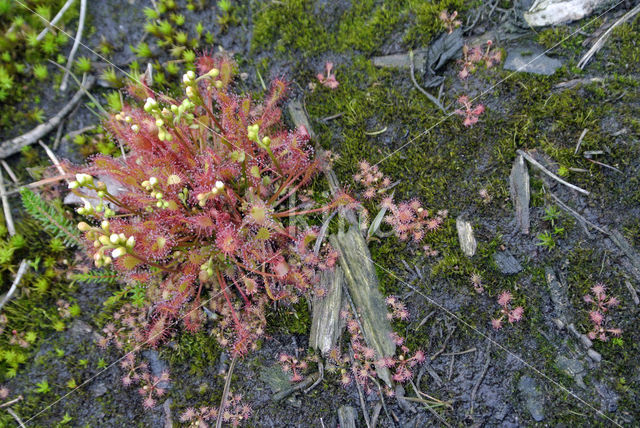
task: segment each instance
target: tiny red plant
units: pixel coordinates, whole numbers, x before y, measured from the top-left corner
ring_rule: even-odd
[[[442,21],[445,28],[450,35],[453,32],[455,28],[459,27],[463,23],[458,19],[456,19],[458,15],[458,11],[454,11],[450,15],[447,10],[440,11],[439,19]]]
[[[463,95],[458,98],[457,102],[462,105],[463,109],[456,109],[454,113],[464,117],[463,124],[465,127],[469,127],[477,123],[480,115],[484,112],[485,108],[482,104],[478,104],[478,105],[474,107],[469,99],[467,95]]]
[[[286,373],[291,373],[290,382],[301,382],[304,378],[301,374],[308,369],[308,363],[303,359],[300,360],[294,356],[282,353],[279,357],[279,362],[282,367],[282,370]]]
[[[325,66],[325,70],[326,76],[319,72],[316,76],[320,83],[325,86],[331,89],[335,89],[339,86],[339,82],[337,81],[334,73],[332,73],[333,65],[335,65],[331,62],[326,62]]]
[[[589,313],[589,319],[592,324],[592,329],[586,335],[592,340],[597,339],[601,341],[608,341],[608,334],[618,337],[622,334],[622,330],[618,328],[608,328],[607,325],[606,313],[612,308],[618,306],[620,302],[615,296],[608,296],[606,293],[606,288],[604,284],[600,283],[596,283],[591,289],[591,293],[584,296],[583,300],[588,303],[592,304],[592,309]]]
[[[457,61],[461,65],[461,69],[458,74],[458,77],[463,80],[469,77],[476,69],[478,64],[483,62],[486,68],[488,69],[500,63],[502,59],[502,52],[498,49],[492,49],[493,45],[493,41],[489,40],[486,43],[486,47],[484,50],[479,46],[470,47],[467,45],[463,45],[463,58]]]
[[[522,306],[518,306],[512,309],[510,308],[511,302],[513,298],[510,292],[504,290],[499,296],[497,301],[501,308],[499,317],[491,320],[492,327],[497,330],[502,328],[505,317],[507,318],[508,322],[512,324],[518,322],[522,319],[524,313],[524,309]]]

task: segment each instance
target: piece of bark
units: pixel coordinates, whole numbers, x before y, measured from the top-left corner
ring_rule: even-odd
[[[334,348],[341,333],[340,323],[340,313],[343,298],[342,289],[344,282],[344,273],[339,265],[332,271],[323,271],[320,275],[320,286],[326,289],[327,293],[324,297],[318,298],[314,298],[312,304],[313,309],[312,316],[312,322],[309,342],[309,346],[318,350],[325,356],[332,348]]]
[[[353,407],[347,406],[341,406],[338,410],[338,419],[340,428],[356,428],[357,412]]]
[[[374,349],[379,359],[395,355],[396,346],[392,341],[390,336],[392,332],[390,323],[386,316],[387,310],[383,297],[379,289],[379,283],[366,241],[356,227],[352,226],[347,232],[339,231],[337,235],[331,235],[330,240],[334,248],[338,249],[340,264],[344,272],[347,288],[358,313],[354,314],[359,320],[363,330],[363,334],[368,346]],[[380,364],[376,364],[377,375],[388,385],[391,386],[391,377],[389,369]]]
[[[372,60],[373,65],[379,67],[411,69],[411,61],[409,53],[402,53],[400,54],[395,54],[383,56],[373,57]],[[413,52],[413,59],[415,68],[419,70],[424,69],[428,55],[428,49],[422,48]]]
[[[296,128],[299,127],[304,127],[307,131],[312,140],[317,140],[317,137],[311,126],[308,118],[304,110],[302,103],[297,100],[293,100],[288,105],[288,111],[293,122]]]
[[[500,251],[493,254],[493,259],[501,273],[508,275],[513,275],[519,273],[523,269],[521,265],[518,261],[510,252],[505,250],[506,251]]]
[[[559,282],[553,270],[548,266],[545,270],[545,278],[550,292],[550,296],[554,306],[554,311],[557,318],[565,325],[568,323],[569,305],[569,301],[566,289]]]
[[[466,257],[473,257],[475,253],[477,247],[477,243],[472,228],[471,223],[459,217],[456,220],[456,226],[459,240],[461,248]]]
[[[530,194],[530,180],[527,166],[522,155],[518,155],[513,164],[510,176],[510,189],[511,199],[515,209],[516,221],[517,228],[524,234],[529,234],[530,228],[529,208]]]

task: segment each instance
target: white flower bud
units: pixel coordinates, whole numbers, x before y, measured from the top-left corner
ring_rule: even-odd
[[[101,244],[105,246],[107,246],[111,244],[110,239],[105,235],[101,235],[98,239]]]
[[[126,248],[122,247],[118,247],[112,251],[111,256],[114,259],[126,254],[127,251]]]
[[[104,219],[101,223],[101,228],[106,231],[108,231],[110,226],[110,225],[109,221],[105,220]]]
[[[80,231],[85,232],[91,229],[91,227],[85,222],[80,222],[77,227]]]
[[[221,181],[219,180],[215,182],[215,186],[218,190],[222,190],[224,187],[224,183]]]
[[[110,235],[109,239],[112,244],[114,244],[114,245],[119,243],[120,239],[118,235],[114,233]]]
[[[131,249],[134,247],[135,243],[135,238],[134,236],[130,236],[127,240],[125,245],[126,245],[127,248]]]
[[[155,177],[150,177],[148,183],[150,184],[148,185],[154,186],[158,183],[158,179]]]
[[[79,187],[80,185],[81,184],[77,181],[72,181],[68,184],[68,188],[71,189],[75,189]]]

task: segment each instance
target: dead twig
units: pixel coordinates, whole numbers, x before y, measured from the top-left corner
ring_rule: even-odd
[[[629,11],[614,23],[594,44],[580,60],[577,65],[581,69],[583,69],[589,61],[604,45],[615,28],[621,24],[626,22],[632,18],[637,14],[640,13],[640,4]]]
[[[372,414],[371,421],[371,426],[372,428],[376,428],[377,422],[380,412],[382,408],[382,404],[381,403],[377,403],[374,407]]]
[[[4,180],[2,172],[0,170],[0,197],[2,202],[5,220],[7,227],[8,233],[9,231],[10,236],[14,236],[16,233],[15,227],[12,216],[11,209],[9,202],[4,184]]]
[[[273,396],[273,401],[279,401],[287,397],[296,391],[306,388],[315,382],[320,376],[319,372],[315,372],[297,384],[289,388],[280,391]]]
[[[23,422],[17,414],[11,408],[7,408],[7,412],[13,417],[20,426],[22,428],[26,428],[26,427]]]
[[[81,44],[82,34],[83,33],[86,14],[86,0],[81,0],[80,8],[80,12],[78,28],[76,34],[75,40],[69,55],[66,68],[68,68],[64,75],[59,89],[63,92],[66,91],[71,67],[73,65],[73,61],[79,45]]]
[[[626,280],[624,282],[630,293],[635,304],[635,305],[639,305],[640,304],[640,300],[638,296],[637,292],[633,286],[632,285],[630,281]]]
[[[475,398],[478,390],[488,370],[490,363],[490,359],[491,355],[490,352],[492,343],[489,339],[485,353],[486,351],[486,360],[483,369],[478,378],[472,390],[471,397],[471,404],[470,413],[473,414],[474,404]]]
[[[446,356],[454,356],[461,355],[473,352],[476,352],[476,347],[474,347],[467,350],[458,352],[444,353],[441,355]]]
[[[24,134],[7,141],[0,143],[0,159],[6,158],[14,154],[19,153],[22,148],[35,143],[58,126],[66,115],[79,103],[86,91],[92,87],[96,80],[94,76],[89,76],[83,86],[76,93],[70,101],[53,117],[46,122],[36,127],[32,130]]]
[[[16,398],[11,400],[4,403],[0,404],[0,408],[8,407],[9,406],[23,399],[23,397],[24,396],[20,395]]]
[[[581,215],[567,205],[563,202],[555,195],[549,191],[548,193],[556,202],[560,207],[569,213],[582,223],[588,225],[604,234],[609,235],[609,232],[602,228],[592,223],[587,220]]]
[[[11,179],[15,184],[19,183],[19,181],[17,177],[13,171],[5,160],[0,160],[0,162],[4,168]]]
[[[444,113],[447,113],[445,109],[439,101],[432,95],[421,87],[416,80],[414,72],[415,65],[414,64],[414,57],[413,50],[409,50],[410,68],[410,73],[412,81],[415,87],[422,93]]]
[[[233,372],[237,360],[237,356],[234,356],[230,365],[226,378],[222,396],[219,408],[218,415],[222,415],[224,411],[225,406],[229,392],[230,385]],[[216,428],[221,428],[223,419],[222,417],[219,417],[216,422]]]
[[[421,394],[413,382],[411,382],[412,387],[417,397],[405,397],[406,400],[418,402],[421,404],[439,420],[445,427],[451,428],[451,425],[448,424],[440,414],[433,409],[432,404],[425,400],[418,398]],[[447,406],[447,403],[434,399],[433,401],[439,405],[443,405]],[[431,399],[431,397],[428,397],[426,394],[422,393],[424,395]]]
[[[15,292],[20,281],[26,270],[28,266],[28,263],[26,259],[23,259],[20,265],[17,273],[15,278],[9,291],[4,298],[0,302],[0,309],[9,301]]]
[[[585,158],[589,161],[593,163],[604,167],[615,171],[619,173],[623,174],[623,172],[617,168],[592,159],[588,158]]]
[[[304,390],[304,393],[307,394],[312,390],[318,385],[320,384],[324,377],[324,368],[322,362],[318,363],[319,374],[316,381],[308,388]]]
[[[457,327],[458,326],[454,326],[445,339],[445,340],[442,346],[434,355],[430,357],[430,361],[432,361],[436,359],[441,353],[443,353],[447,346],[449,341],[451,338]]]
[[[171,409],[172,399],[170,398],[163,403],[163,407],[165,414],[165,423],[164,428],[173,428],[173,423]]]
[[[36,38],[37,41],[41,41],[54,25],[56,25],[58,21],[62,18],[64,14],[75,1],[76,0],[67,0],[67,1],[60,10],[51,21],[48,22],[44,19],[46,27],[40,32]]]
[[[579,138],[575,149],[574,154],[575,155],[577,154],[579,150],[584,137],[588,131],[588,130],[586,127],[582,132]]]
[[[524,151],[519,149],[516,153],[522,156],[534,166],[550,177],[562,184],[583,194],[588,195],[590,194],[590,192],[572,184],[567,182],[550,171],[545,167],[534,159],[531,155]]]
[[[355,382],[357,389],[359,397],[359,401],[363,412],[363,415],[367,428],[371,428],[371,425],[368,413],[366,407],[366,405],[360,384],[357,382]],[[353,365],[353,358],[351,358],[352,363]]]

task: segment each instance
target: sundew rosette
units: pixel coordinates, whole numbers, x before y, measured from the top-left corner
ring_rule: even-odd
[[[313,216],[355,202],[347,194],[341,193],[331,200],[318,203],[307,197],[298,205],[295,198],[328,161],[315,155],[305,128],[290,131],[284,126],[279,105],[287,90],[284,82],[276,79],[264,101],[256,104],[249,95],[237,94],[232,88],[234,64],[227,56],[202,56],[197,63],[197,73],[189,70],[182,79],[185,98],[177,99],[155,93],[142,84],[129,87],[132,103],[107,119],[106,125],[115,140],[125,148],[126,156],[116,158],[100,155],[91,158],[69,187],[79,195],[88,190],[98,195],[78,211],[87,218],[78,226],[84,233],[96,266],[113,266],[128,281],[145,283],[151,321],[146,329],[146,341],[154,346],[169,334],[171,325],[180,319],[187,330],[198,330],[204,322],[201,305],[205,304],[218,315],[215,327],[219,342],[237,355],[254,347],[265,326],[265,306],[269,301],[292,302],[309,293],[321,294],[316,277],[318,269],[330,269],[336,262],[336,252],[327,244],[318,252],[312,251],[318,232],[317,228],[293,226],[292,217]],[[117,192],[96,178],[117,182]]]

